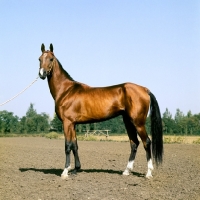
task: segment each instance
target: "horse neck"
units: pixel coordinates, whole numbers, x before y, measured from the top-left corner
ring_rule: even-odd
[[[60,89],[63,82],[65,82],[65,90],[66,92],[67,88],[71,86],[72,84],[73,79],[68,75],[62,67],[58,60],[56,59],[55,58],[53,69],[52,67],[52,72],[50,76],[48,76],[48,82],[50,91],[54,100],[55,100],[60,92]]]

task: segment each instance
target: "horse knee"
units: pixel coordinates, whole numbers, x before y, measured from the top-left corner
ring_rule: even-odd
[[[65,153],[68,154],[71,152],[72,148],[72,142],[69,142],[65,141]]]
[[[145,150],[149,150],[151,147],[151,140],[148,138],[147,137],[145,144],[144,142],[144,146]]]
[[[133,161],[135,158],[137,151],[137,149],[139,145],[139,141],[136,143],[131,140],[130,143],[131,149],[131,153],[129,159],[129,161]]]
[[[139,145],[139,143],[135,144],[136,143],[132,143],[131,146],[131,150],[132,152],[136,152]]]
[[[144,147],[146,151],[146,156],[148,162],[151,158],[151,141],[148,137],[146,141],[146,142],[144,146]]]
[[[65,145],[65,151],[66,153],[70,153],[72,149],[73,153],[74,152],[78,151],[78,147],[77,143],[72,141],[71,142],[67,142],[66,140]]]
[[[136,142],[135,140],[136,147],[137,149],[140,143],[138,139]]]

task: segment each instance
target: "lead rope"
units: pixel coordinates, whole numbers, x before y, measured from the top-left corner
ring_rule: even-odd
[[[1,106],[2,106],[11,101],[27,90],[27,89],[37,81],[39,77],[37,77],[34,81],[23,90],[19,93],[10,99],[1,104],[0,105]]]

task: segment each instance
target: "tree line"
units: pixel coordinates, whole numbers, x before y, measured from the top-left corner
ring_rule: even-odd
[[[5,111],[0,111],[0,134],[18,133],[20,134],[47,133],[50,131],[63,132],[63,127],[61,122],[55,113],[53,119],[50,119],[49,115],[45,113],[38,114],[34,108],[34,104],[31,103],[26,113],[26,115],[21,118],[15,115],[11,112]],[[200,114],[193,114],[189,110],[185,116],[179,109],[177,109],[174,118],[166,107],[166,111],[162,114],[163,132],[167,135],[171,134],[184,135],[200,135]],[[110,130],[110,134],[117,133],[127,133],[121,116],[105,121],[97,123],[85,124],[80,124],[76,125],[76,130],[78,134],[83,133],[89,130]],[[146,128],[148,133],[150,133],[150,119],[148,115],[146,122]]]

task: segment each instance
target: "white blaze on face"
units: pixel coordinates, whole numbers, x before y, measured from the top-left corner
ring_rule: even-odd
[[[42,68],[41,67],[39,72],[42,77],[44,73],[44,69]],[[43,56],[45,59],[47,57],[47,53],[44,53]]]
[[[47,53],[44,53],[43,56],[45,59],[47,55]]]

